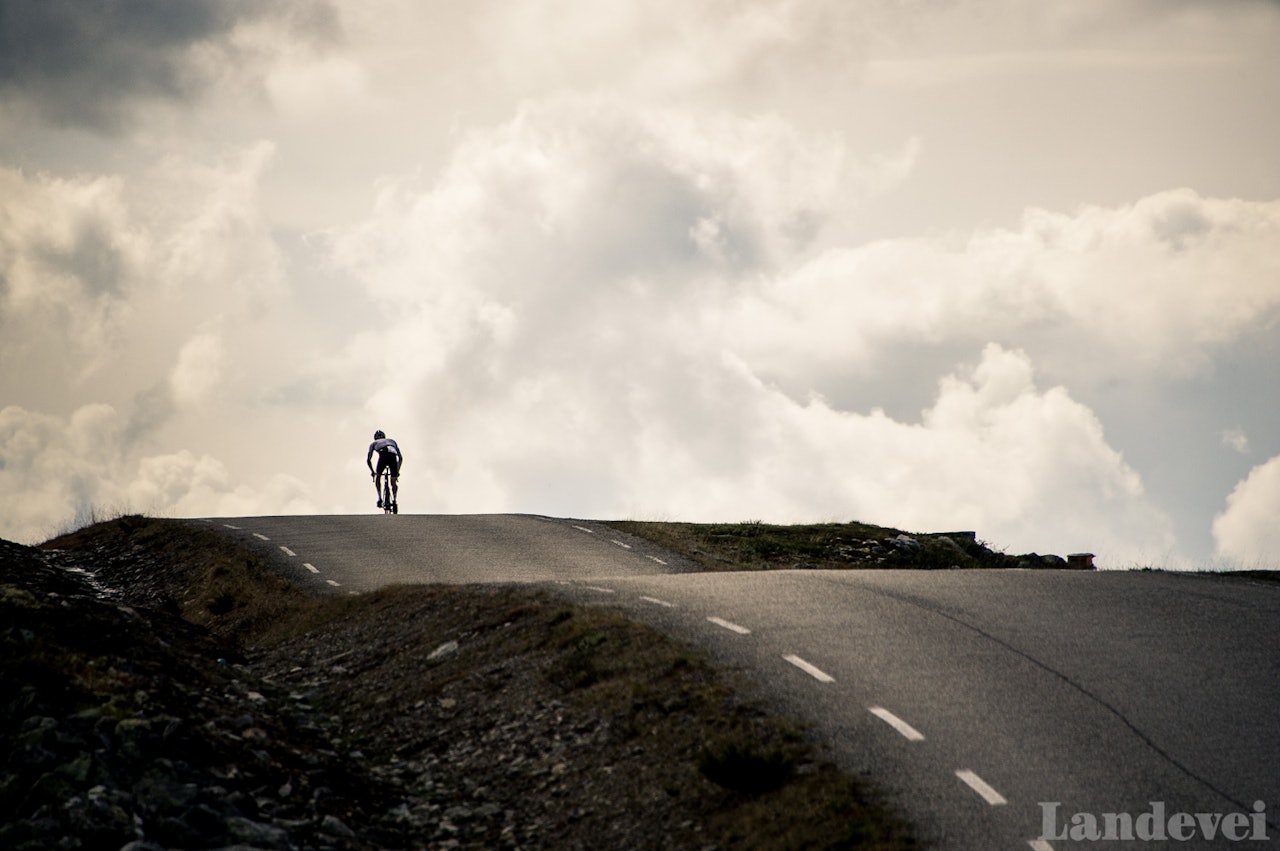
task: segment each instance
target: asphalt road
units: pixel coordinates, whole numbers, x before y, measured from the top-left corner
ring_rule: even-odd
[[[1232,578],[1138,572],[1014,571],[802,571],[698,574],[676,557],[594,522],[523,516],[384,516],[219,519],[207,521],[271,554],[300,581],[338,592],[365,590],[397,582],[534,582],[581,601],[614,606],[706,649],[717,661],[749,670],[764,696],[811,724],[844,768],[869,775],[916,826],[923,840],[938,849],[1197,848],[1280,849],[1280,585]],[[1103,839],[1072,841],[1073,818],[1082,830],[1095,818]],[[1114,814],[1113,835],[1124,837],[1124,820],[1132,820],[1133,841],[1107,840],[1107,814]]]

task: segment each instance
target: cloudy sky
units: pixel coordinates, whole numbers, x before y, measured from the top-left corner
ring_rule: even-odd
[[[363,455],[376,427],[398,439],[406,457],[401,499],[407,512],[530,512],[562,516],[672,520],[865,521],[917,531],[969,530],[1006,552],[1096,552],[1103,567],[1280,566],[1280,2],[1264,0],[344,0],[259,3],[246,0],[0,0],[0,537],[33,543],[96,514],[132,509],[170,516],[374,511]]]

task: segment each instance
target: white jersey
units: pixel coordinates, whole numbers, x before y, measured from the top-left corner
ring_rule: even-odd
[[[368,457],[372,457],[375,452],[380,455],[386,452],[393,453],[397,458],[402,457],[401,453],[395,440],[388,438],[383,438],[374,441],[369,448]]]

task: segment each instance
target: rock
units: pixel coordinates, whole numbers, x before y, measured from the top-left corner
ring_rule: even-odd
[[[225,822],[229,835],[237,842],[257,848],[268,849],[287,849],[290,845],[288,831],[277,826],[254,821],[241,817],[229,817]]]
[[[322,832],[335,836],[347,838],[353,838],[357,836],[353,831],[337,817],[332,815],[326,815],[323,819],[320,828]]]
[[[451,640],[440,645],[427,656],[428,661],[434,661],[456,653],[459,649],[459,645],[457,641]]]
[[[923,548],[921,543],[916,539],[905,534],[901,534],[888,541],[889,545],[901,552],[909,554],[919,553]]]
[[[967,555],[962,547],[951,537],[943,535],[944,536],[936,536],[933,540],[947,549],[961,555]]]
[[[1066,560],[1056,555],[1042,555],[1035,553],[1030,553],[1018,557],[1018,566],[1025,569],[1058,569],[1067,567]]]
[[[114,730],[114,735],[119,744],[120,753],[127,759],[140,763],[149,762],[159,749],[161,737],[153,728],[150,720],[143,718],[125,718],[118,722]]]
[[[6,695],[0,745],[9,756],[0,784],[0,849],[93,848],[151,851],[168,848],[220,848],[224,851],[441,847],[492,848],[699,847],[711,844],[677,835],[699,830],[697,784],[661,774],[674,763],[662,733],[690,728],[688,704],[707,687],[701,679],[680,693],[630,697],[603,716],[584,708],[528,659],[554,658],[557,648],[538,630],[562,622],[541,601],[490,603],[484,594],[437,599],[434,591],[387,595],[391,608],[356,614],[275,645],[242,651],[203,606],[212,568],[234,570],[244,552],[226,553],[207,541],[164,556],[126,536],[74,556],[101,565],[100,577],[125,590],[113,601],[57,566],[71,557],[0,545],[0,648],[23,666],[65,657],[74,664],[44,668]],[[520,631],[535,652],[526,657],[501,644]],[[183,621],[178,610],[202,619],[199,627]],[[154,530],[164,522],[143,521],[141,528]]]

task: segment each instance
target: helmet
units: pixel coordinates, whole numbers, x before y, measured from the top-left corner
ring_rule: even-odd
[[[381,430],[376,430],[374,434],[374,439],[376,440],[385,439],[385,433]]]

